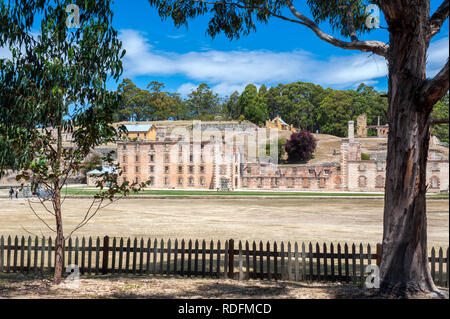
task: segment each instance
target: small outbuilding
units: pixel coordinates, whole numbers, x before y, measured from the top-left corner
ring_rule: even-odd
[[[87,181],[87,186],[95,187],[100,176],[101,176],[106,173],[111,174],[117,174],[117,168],[113,166],[102,166],[101,170],[96,169],[88,172],[86,173]]]

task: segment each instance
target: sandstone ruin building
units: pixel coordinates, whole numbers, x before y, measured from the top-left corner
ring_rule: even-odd
[[[150,187],[168,189],[224,189],[322,191],[353,191],[382,192],[384,188],[386,160],[385,138],[384,143],[378,138],[354,138],[354,121],[349,121],[349,137],[344,139],[334,138],[334,143],[339,149],[329,150],[327,154],[305,164],[280,164],[251,159],[247,152],[245,143],[229,145],[223,140],[205,140],[198,146],[190,140],[183,140],[169,133],[176,128],[192,126],[192,122],[179,121],[170,123],[154,122],[157,133],[154,140],[145,139],[142,133],[140,139],[126,139],[118,143],[118,160],[123,170],[123,181],[151,181]],[[427,175],[429,179],[429,192],[439,193],[448,191],[449,179],[448,149],[434,145],[430,150]],[[240,126],[250,130],[258,129],[252,123],[224,122],[203,122],[203,132],[207,131],[208,127],[220,130],[226,127],[233,128]],[[225,149],[232,149],[230,162],[219,161],[226,154]],[[325,135],[316,134],[319,146],[324,143]],[[369,161],[360,157],[364,149],[370,157]],[[141,128],[148,129],[147,125]]]
[[[344,139],[324,134],[314,134],[318,142],[314,158],[304,164],[279,164],[268,157],[255,157],[255,150],[251,151],[247,143],[250,137],[254,137],[260,128],[250,122],[226,121],[201,122],[200,134],[202,138],[199,144],[191,133],[195,132],[195,121],[163,121],[139,123],[131,122],[117,123],[126,125],[128,132],[117,144],[106,145],[95,149],[93,153],[104,155],[112,150],[116,151],[115,161],[122,169],[122,181],[139,182],[150,181],[150,188],[159,189],[200,189],[306,191],[327,191],[384,192],[387,140],[382,133],[380,137],[367,137],[366,116],[360,116],[356,122],[356,135],[353,121],[349,122],[348,137]],[[449,166],[448,147],[440,146],[433,137],[430,142],[430,147],[427,171],[428,191],[433,193],[448,192],[449,186]],[[268,129],[278,132],[279,137],[288,138],[292,132],[292,126],[286,125],[279,129],[279,121],[273,120],[278,125],[267,125]],[[15,172],[11,173],[0,180],[0,187],[19,185],[15,178]],[[90,187],[95,185],[96,176],[102,172],[88,172],[87,183]],[[238,133],[231,141],[226,139],[224,133],[230,130]],[[82,176],[73,176],[73,183],[80,183]],[[70,146],[70,135],[64,141],[66,146]]]

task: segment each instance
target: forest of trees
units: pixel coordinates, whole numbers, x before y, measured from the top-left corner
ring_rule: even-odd
[[[375,125],[379,115],[381,124],[386,124],[387,104],[386,93],[377,91],[374,87],[362,84],[356,89],[341,90],[327,89],[312,83],[296,82],[268,88],[264,85],[258,88],[252,84],[247,85],[242,93],[235,92],[228,96],[222,98],[217,94],[206,84],[202,83],[185,98],[178,94],[164,91],[164,83],[152,82],[144,89],[140,89],[129,79],[124,79],[117,89],[123,98],[120,110],[116,116],[117,121],[187,120],[197,119],[202,120],[247,120],[259,125],[264,125],[266,120],[279,116],[288,123],[300,129],[343,137],[347,135],[347,124],[349,120],[355,120],[361,114],[366,113],[368,125]],[[448,118],[448,93],[437,105],[432,118]],[[433,133],[443,141],[448,142],[448,124],[434,126]],[[369,130],[369,134],[377,133]]]

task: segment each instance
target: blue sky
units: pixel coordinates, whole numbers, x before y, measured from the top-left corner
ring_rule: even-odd
[[[155,9],[151,7],[146,0],[136,0],[130,1],[116,0],[114,24],[120,31],[124,46],[128,53],[124,60],[124,77],[130,77],[139,87],[144,88],[152,80],[164,82],[168,91],[187,94],[201,82],[208,83],[220,96],[230,94],[235,90],[241,91],[248,83],[270,86],[297,81],[306,81],[337,89],[353,88],[362,82],[375,86],[378,90],[387,90],[387,67],[384,59],[371,54],[337,48],[317,38],[314,33],[305,27],[289,22],[273,19],[267,24],[258,24],[256,32],[237,40],[230,41],[221,34],[213,40],[205,34],[208,19],[204,17],[191,20],[188,27],[175,28],[171,20],[162,22]],[[429,76],[434,75],[448,59],[448,42],[449,30],[447,21],[439,36],[435,37],[431,46],[428,59]],[[381,28],[360,37],[365,40],[380,40],[388,43],[388,33]],[[305,1],[298,0],[293,3],[301,12],[309,14]],[[436,9],[442,1],[431,0],[432,10]],[[329,26],[323,23],[322,30],[331,33]],[[382,17],[381,26],[386,25]]]
[[[171,20],[162,22],[155,8],[151,8],[147,0],[115,0],[113,25],[120,31],[120,36],[127,53],[124,58],[124,73],[122,78],[131,78],[139,87],[144,88],[152,81],[164,82],[167,91],[187,94],[200,83],[205,82],[222,96],[230,94],[235,90],[241,91],[248,83],[270,86],[297,81],[306,81],[337,89],[355,88],[362,82],[375,86],[379,90],[387,90],[387,67],[384,58],[366,53],[337,48],[317,38],[307,27],[272,18],[267,25],[259,24],[256,32],[237,40],[230,41],[221,34],[213,40],[205,34],[208,20],[206,16],[189,21],[189,27],[175,28]],[[438,72],[449,56],[449,29],[447,20],[440,34],[433,39],[428,56],[428,75],[432,76]],[[376,29],[372,33],[360,36],[360,40],[378,40],[388,43],[388,33],[382,29]],[[310,16],[305,0],[295,0],[294,4],[298,10]],[[432,12],[440,5],[441,0],[431,0]],[[328,33],[332,33],[328,25],[322,23],[321,28]],[[110,82],[108,86],[112,89],[117,88],[117,83]],[[386,24],[381,17],[381,26]]]

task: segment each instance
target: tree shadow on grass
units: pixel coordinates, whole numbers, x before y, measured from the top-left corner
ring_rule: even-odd
[[[319,298],[340,299],[377,298],[376,291],[364,289],[358,287],[354,285],[333,283],[304,283],[280,281],[261,281],[257,280],[243,281],[224,279],[207,279],[199,283],[194,277],[192,286],[186,287],[185,283],[178,286],[180,277],[150,277],[156,282],[161,279],[171,279],[175,291],[168,293],[159,293],[155,291],[130,291],[123,290],[112,293],[110,297],[115,298],[139,299],[143,298],[158,299],[190,298],[203,299],[227,298],[234,299],[271,298],[275,299],[294,298]],[[137,280],[149,277],[131,276],[127,276],[124,278]],[[115,279],[105,275],[104,279],[114,280]]]
[[[197,285],[189,289],[177,289],[177,293],[166,294],[156,293],[138,293],[122,291],[118,293],[114,293],[112,296],[116,298],[129,298],[172,299],[184,298],[188,299],[192,298],[197,299],[236,298],[250,299],[253,298],[286,298],[288,295],[288,290],[286,287],[273,285],[265,287],[251,284],[242,285],[230,283],[229,281],[225,282],[211,280],[211,283]],[[173,284],[176,285],[176,280]]]
[[[66,298],[139,299],[213,299],[217,298],[236,299],[281,299],[285,298],[312,299],[377,299],[390,297],[379,295],[377,290],[365,289],[350,283],[320,282],[297,282],[258,280],[240,281],[228,279],[209,278],[209,279],[167,276],[121,275],[107,275],[81,276],[80,289],[67,289],[53,285],[51,280],[53,276],[49,273],[39,274],[8,274],[0,273],[0,298]]]
[[[40,274],[4,273],[0,273],[0,298],[13,298],[20,297],[28,295],[33,295],[37,296],[40,294],[50,295],[48,296],[54,295],[57,299],[57,295],[56,291],[49,289],[52,287],[51,274]]]

